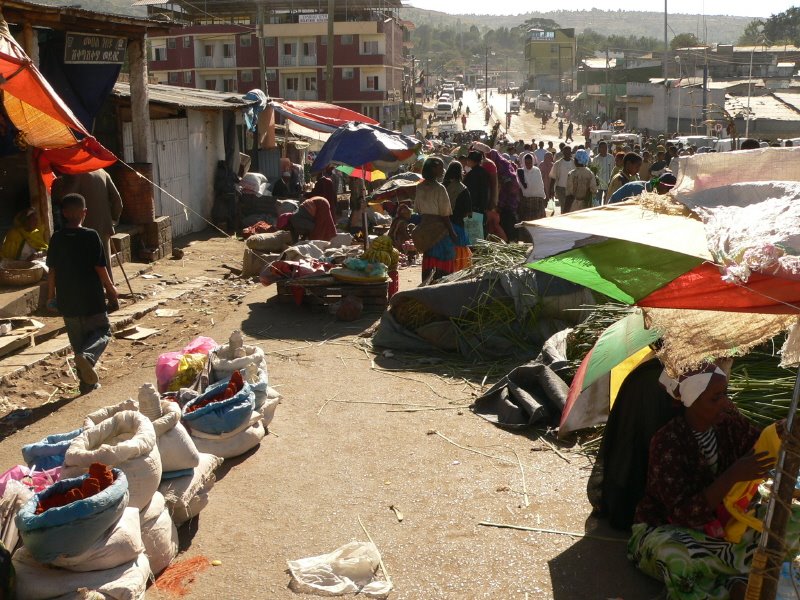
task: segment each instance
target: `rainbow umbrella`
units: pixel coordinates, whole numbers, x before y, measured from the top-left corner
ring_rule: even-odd
[[[367,181],[373,181],[382,180],[387,178],[386,174],[382,171],[377,169],[365,169],[354,167],[347,165],[339,165],[335,169],[349,176]]]

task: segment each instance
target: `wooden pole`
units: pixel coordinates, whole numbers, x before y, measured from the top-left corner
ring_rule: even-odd
[[[790,508],[800,466],[800,426],[795,418],[800,397],[800,369],[798,369],[791,404],[786,423],[786,429],[776,467],[776,473],[766,515],[764,521],[764,528],[758,548],[753,557],[745,600],[775,600],[781,568],[785,553],[785,533],[791,513]]]
[[[149,111],[148,88],[148,71],[144,37],[129,40],[128,52],[130,67],[130,85],[132,122],[133,154],[134,162],[145,163],[152,163],[152,135]]]

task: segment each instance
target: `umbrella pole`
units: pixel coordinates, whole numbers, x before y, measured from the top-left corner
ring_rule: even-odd
[[[798,368],[792,399],[786,423],[786,432],[782,442],[773,485],[764,522],[764,528],[759,545],[753,556],[745,600],[775,600],[781,568],[785,553],[785,536],[787,524],[791,515],[791,504],[800,465],[800,427],[797,423],[796,414],[800,397],[800,368]]]
[[[368,236],[368,221],[366,197],[366,169],[365,165],[362,165],[362,174],[364,177],[363,181],[364,189],[364,198],[362,198],[362,203],[364,203],[365,207],[362,212],[362,223],[364,238],[364,253],[368,250],[369,245]]]

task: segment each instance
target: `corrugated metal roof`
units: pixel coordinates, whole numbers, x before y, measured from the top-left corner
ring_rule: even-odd
[[[777,92],[777,91],[772,94],[782,102],[792,107],[800,113],[800,95],[796,92]],[[799,116],[795,118],[800,118]]]
[[[782,121],[797,121],[800,117],[800,111],[794,108],[780,98],[775,94],[776,95],[751,96],[749,102],[750,110],[754,118]],[[734,96],[726,95],[725,107],[732,115],[745,114],[748,100],[746,96]],[[780,94],[783,96],[792,96],[792,94]]]
[[[149,101],[155,103],[194,109],[221,109],[236,110],[255,104],[255,102],[242,100],[241,95],[200,89],[161,84],[149,84],[148,89]],[[130,97],[130,84],[126,82],[117,82],[111,92],[113,96],[124,98]]]

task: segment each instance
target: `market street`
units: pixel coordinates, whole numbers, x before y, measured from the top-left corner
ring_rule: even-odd
[[[275,288],[258,285],[242,288],[220,278],[227,271],[218,266],[241,258],[241,242],[214,238],[187,246],[185,264],[215,280],[199,292],[163,305],[180,311],[174,318],[145,317],[139,324],[163,331],[143,342],[113,340],[101,364],[102,389],[80,399],[57,393],[51,405],[33,409],[39,420],[0,441],[0,459],[5,466],[20,462],[19,448],[46,435],[76,428],[88,412],[136,395],[139,385],[153,381],[156,356],[180,348],[196,335],[208,335],[221,342],[237,327],[267,352],[270,382],[284,395],[268,434],[257,450],[222,464],[209,503],[197,519],[181,527],[182,551],[176,562],[200,556],[223,563],[198,574],[185,598],[297,598],[287,587],[286,561],[328,552],[350,541],[366,539],[358,523],[359,516],[379,548],[395,585],[394,599],[479,598],[623,598],[649,600],[660,587],[630,566],[625,557],[625,536],[607,529],[598,530],[584,491],[591,463],[587,456],[562,447],[562,458],[550,449],[555,439],[539,440],[539,432],[517,433],[504,431],[474,415],[466,408],[485,375],[469,375],[463,362],[430,364],[423,356],[375,356],[357,335],[373,324],[376,314],[352,323],[337,322],[332,315],[309,313],[306,308],[275,303]],[[35,391],[50,393],[53,383],[64,380],[64,358],[54,358],[3,387],[10,398],[42,403]],[[618,540],[606,541],[479,526],[480,520],[571,532],[595,532]],[[180,260],[154,266],[166,283],[180,276]],[[419,267],[401,270],[401,290],[418,285]],[[147,598],[174,598],[151,585]],[[136,291],[153,280],[133,280]],[[395,506],[404,517],[401,523],[389,506]],[[451,441],[474,450],[459,449]]]

